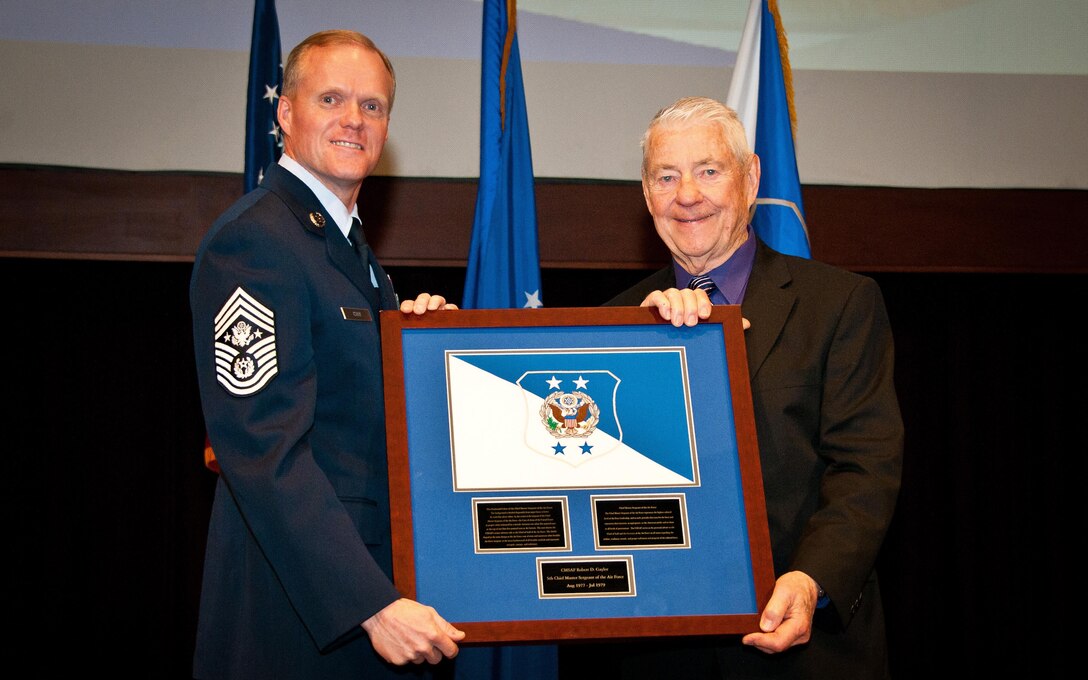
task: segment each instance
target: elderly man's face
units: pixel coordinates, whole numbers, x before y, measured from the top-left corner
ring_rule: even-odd
[[[748,167],[738,167],[722,132],[716,124],[693,123],[661,127],[653,131],[647,143],[646,170],[643,179],[644,196],[658,233],[675,258],[689,273],[696,274],[711,270],[724,262],[746,240],[749,209],[756,197],[760,173],[759,159],[753,155]]]
[[[314,48],[304,55],[298,87],[292,95],[282,96],[278,112],[280,124],[285,134],[285,152],[301,164],[348,206],[354,203],[361,183],[377,165],[387,138],[393,81],[379,54],[361,46],[340,44]]]

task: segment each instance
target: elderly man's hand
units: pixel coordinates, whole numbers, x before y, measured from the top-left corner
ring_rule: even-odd
[[[707,319],[711,315],[712,305],[706,292],[700,288],[695,290],[671,288],[663,291],[653,291],[644,299],[640,306],[656,308],[661,317],[670,322],[676,327],[685,326],[694,326],[701,320]],[[742,319],[742,325],[745,330],[749,329],[751,325],[747,319]]]
[[[742,643],[756,648],[768,654],[781,652],[793,646],[807,643],[811,636],[812,622],[817,602],[818,585],[811,577],[799,570],[784,574],[778,578],[771,596],[760,618],[760,631],[747,634],[742,639]]]

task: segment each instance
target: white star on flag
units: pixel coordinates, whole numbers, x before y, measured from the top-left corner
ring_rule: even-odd
[[[539,298],[540,293],[539,289],[530,293],[526,290],[524,293],[526,297],[526,302],[522,308],[538,308],[542,307],[542,303]]]

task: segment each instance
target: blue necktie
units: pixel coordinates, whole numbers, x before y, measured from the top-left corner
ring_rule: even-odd
[[[714,293],[718,288],[708,275],[702,274],[693,277],[689,283],[688,288],[693,290],[698,289],[704,290],[707,294],[708,298],[712,298]]]
[[[395,309],[400,307],[392,285],[391,279],[377,261],[367,243],[361,228],[361,223],[358,218],[354,218],[349,232],[349,236],[352,246],[368,275],[372,275],[377,282],[377,290],[380,300],[380,309]]]

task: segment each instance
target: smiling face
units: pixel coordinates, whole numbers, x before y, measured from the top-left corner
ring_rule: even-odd
[[[361,183],[377,165],[387,138],[393,87],[393,79],[378,53],[356,44],[333,44],[312,48],[303,55],[298,83],[293,92],[282,94],[277,116],[284,135],[284,153],[296,160],[336,195],[349,209],[355,204]]]
[[[644,197],[660,237],[683,268],[691,274],[705,273],[722,264],[746,240],[749,210],[756,198],[760,174],[759,159],[753,154],[749,163],[743,167],[737,162],[720,125],[700,121],[661,125],[652,129],[647,140],[643,179]]]

